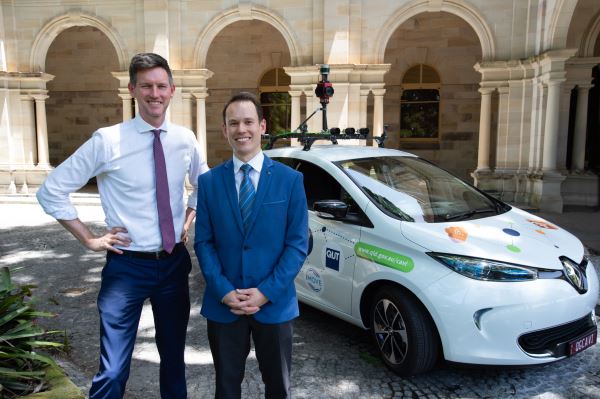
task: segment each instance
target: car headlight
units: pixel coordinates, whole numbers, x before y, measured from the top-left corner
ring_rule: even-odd
[[[537,269],[509,263],[487,259],[441,253],[434,253],[432,252],[427,254],[452,270],[467,277],[479,280],[492,281],[512,282],[519,281],[530,281],[538,278],[538,273]]]

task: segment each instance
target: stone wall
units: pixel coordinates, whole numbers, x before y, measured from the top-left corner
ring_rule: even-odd
[[[390,126],[390,138],[386,146],[393,148],[399,148],[419,155],[438,164],[467,181],[471,181],[470,174],[475,168],[477,163],[477,151],[480,96],[478,89],[479,76],[472,67],[481,57],[481,49],[478,38],[468,24],[456,16],[446,13],[418,15],[405,22],[393,34],[388,44],[385,55],[385,61],[392,64],[391,70],[385,77],[386,88],[384,118],[384,122]],[[400,103],[402,80],[406,71],[417,64],[423,64],[433,67],[440,75],[440,132],[438,142],[399,139]]]
[[[283,37],[275,28],[266,23],[258,21],[239,21],[228,26],[220,32],[210,46],[207,58],[207,68],[216,74],[207,81],[209,93],[206,103],[207,137],[207,156],[209,165],[214,166],[231,157],[231,149],[222,135],[221,129],[222,121],[222,109],[224,105],[232,95],[240,91],[248,91],[258,95],[259,83],[264,73],[271,69],[290,65],[290,55]]]
[[[56,166],[70,155],[100,127],[119,123],[122,119],[122,103],[117,94],[118,82],[110,73],[119,70],[116,54],[113,46],[102,32],[92,27],[74,27],[66,30],[58,36],[49,49],[46,64],[46,70],[56,77],[48,83],[49,95],[46,105],[48,128],[49,155],[51,165]]]

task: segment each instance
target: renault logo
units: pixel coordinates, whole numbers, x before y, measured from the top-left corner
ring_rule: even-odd
[[[580,293],[585,293],[587,290],[587,280],[585,275],[580,268],[578,264],[565,257],[561,257],[560,259],[562,263],[565,277]]]

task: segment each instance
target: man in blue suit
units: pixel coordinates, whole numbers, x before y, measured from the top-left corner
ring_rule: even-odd
[[[307,206],[301,174],[286,166],[270,159],[261,152],[261,135],[265,132],[266,124],[260,103],[252,94],[242,92],[232,97],[223,109],[223,133],[233,150],[233,158],[199,177],[199,182],[195,242],[194,246],[206,283],[201,313],[208,319],[208,336],[216,373],[216,398],[240,398],[246,360],[250,349],[250,336],[252,336],[267,398],[289,398],[292,342],[292,320],[299,315],[294,279],[307,256],[308,238]]]

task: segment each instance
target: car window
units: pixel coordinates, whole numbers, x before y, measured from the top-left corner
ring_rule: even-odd
[[[501,213],[507,210],[505,205],[489,197],[447,172],[424,160],[413,157],[374,157],[338,162],[337,164],[370,198],[379,208],[389,215],[404,221],[428,223],[466,220]]]
[[[337,181],[333,176],[320,167],[310,162],[289,158],[273,158],[297,170],[302,173],[307,201],[307,208],[313,211],[313,206],[316,201],[323,200],[340,200],[348,205],[348,216],[344,222],[362,225],[372,227],[367,217],[352,197]]]

